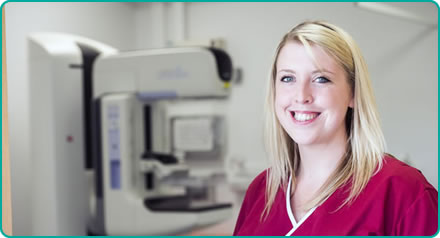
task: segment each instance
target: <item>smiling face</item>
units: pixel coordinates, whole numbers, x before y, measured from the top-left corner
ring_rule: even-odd
[[[289,135],[299,146],[310,145],[323,145],[330,144],[335,140],[346,140],[345,118],[348,108],[353,106],[352,96],[345,71],[336,61],[319,46],[311,44],[311,52],[316,61],[315,62],[302,44],[296,41],[289,41],[283,47],[278,56],[276,66],[275,89],[275,111],[278,119],[284,129]]]

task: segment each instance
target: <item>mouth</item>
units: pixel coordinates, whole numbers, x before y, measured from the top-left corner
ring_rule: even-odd
[[[292,116],[292,117],[295,121],[303,123],[306,122],[311,122],[315,120],[321,113],[317,112],[306,112],[292,111],[290,112]]]

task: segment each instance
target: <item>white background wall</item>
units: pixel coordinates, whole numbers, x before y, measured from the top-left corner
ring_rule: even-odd
[[[375,13],[357,8],[351,3],[185,3],[185,36],[187,40],[198,42],[217,37],[223,38],[235,66],[243,70],[242,83],[234,86],[229,102],[229,148],[231,157],[243,159],[249,168],[261,168],[265,166],[265,159],[262,136],[264,89],[275,48],[282,35],[299,22],[308,19],[323,19],[340,26],[350,33],[360,46],[368,63],[388,145],[388,151],[401,159],[408,159],[413,166],[420,169],[434,186],[438,187],[438,97],[438,30],[417,23]],[[168,4],[160,3],[17,3],[6,3],[6,29],[9,118],[10,133],[13,227],[14,235],[30,235],[30,212],[29,164],[32,157],[28,151],[29,145],[27,139],[29,127],[27,72],[26,35],[38,31],[58,31],[76,34],[106,43],[122,50],[164,47],[176,38],[172,31],[175,20]],[[424,16],[437,23],[437,7],[432,3],[391,3]]]

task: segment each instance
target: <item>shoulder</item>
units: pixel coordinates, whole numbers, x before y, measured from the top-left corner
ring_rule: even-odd
[[[253,206],[257,204],[264,204],[265,202],[266,183],[269,169],[266,169],[256,176],[253,180],[248,187],[244,198],[243,205],[246,206],[248,205]]]
[[[385,155],[383,161],[383,167],[371,178],[369,183],[365,189],[366,196],[372,198],[377,202],[382,201],[386,207],[398,207],[403,212],[418,203],[422,203],[428,200],[437,200],[437,190],[430,184],[419,170],[401,161],[390,155]]]
[[[258,219],[264,206],[265,198],[265,194],[267,175],[267,169],[266,169],[254,178],[248,187],[243,201],[241,207],[237,220],[234,232],[234,235],[242,234],[251,233],[248,229],[251,229],[249,224],[254,224]],[[254,222],[250,222],[249,219],[250,219]],[[252,220],[252,219],[256,218],[256,220]]]
[[[438,194],[436,189],[430,184],[419,170],[389,155],[385,155],[383,163],[383,167],[371,180],[372,183],[369,191],[375,191],[374,194],[375,201],[383,197],[384,206],[383,210],[386,211],[386,218],[395,221],[392,232],[396,235],[431,235],[435,233],[437,229],[437,224]],[[389,218],[394,216],[395,219]]]
[[[248,198],[255,198],[257,194],[264,194],[266,186],[268,168],[257,175],[252,181],[248,187],[246,193],[245,199]]]
[[[268,169],[265,169],[265,170],[259,173],[253,180],[250,184],[249,187],[249,189],[257,187],[265,186],[266,184],[268,172]]]
[[[435,190],[435,188],[429,183],[421,172],[417,169],[399,160],[392,156],[387,154],[383,159],[383,165],[381,169],[373,176],[371,180],[377,185],[392,186],[393,190],[398,190],[408,192],[422,192],[426,190]]]

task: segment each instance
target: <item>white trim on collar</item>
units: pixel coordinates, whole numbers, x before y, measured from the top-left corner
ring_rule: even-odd
[[[286,207],[289,218],[292,224],[292,229],[284,236],[290,236],[306,219],[314,212],[317,207],[316,206],[311,209],[303,216],[299,222],[296,222],[296,220],[293,214],[290,201],[290,197],[291,191],[290,193],[291,185],[291,181],[292,177],[290,175],[289,180],[289,182],[288,187],[286,193]]]

